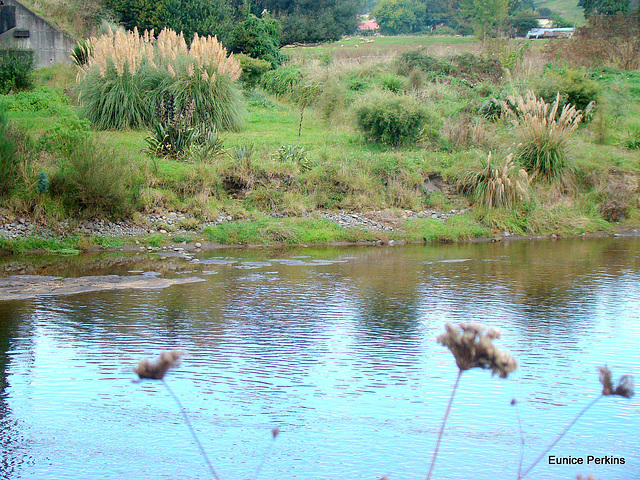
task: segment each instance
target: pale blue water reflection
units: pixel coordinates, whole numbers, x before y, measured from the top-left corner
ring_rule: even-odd
[[[520,441],[512,398],[518,399],[526,443],[525,467],[600,390],[595,367],[607,363],[616,376],[639,373],[640,307],[640,243],[637,239],[375,248],[222,252],[203,254],[193,263],[136,256],[109,264],[86,264],[81,275],[157,270],[167,276],[201,276],[206,282],[174,286],[161,290],[123,290],[0,302],[0,355],[1,477],[32,479],[207,479],[207,471],[174,403],[161,385],[151,382],[133,384],[131,368],[141,357],[179,346],[187,351],[183,365],[167,378],[183,401],[215,468],[223,479],[249,479],[266,451],[274,425],[282,430],[260,479],[375,479],[387,474],[391,480],[425,478],[456,369],[450,353],[433,340],[447,322],[474,320],[502,328],[500,344],[520,360],[520,368],[505,381],[482,371],[465,372],[455,400],[433,479],[515,479]],[[584,416],[553,451],[555,455],[625,457],[625,465],[551,466],[543,461],[527,479],[574,479],[579,472],[610,480],[640,479],[640,404],[637,398],[604,398]],[[47,264],[42,273],[61,274],[67,267]]]

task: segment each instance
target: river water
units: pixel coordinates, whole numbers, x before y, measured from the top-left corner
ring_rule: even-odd
[[[160,381],[133,382],[132,368],[141,359],[175,347],[185,350],[182,365],[168,373],[165,379],[181,401],[220,479],[251,479],[262,461],[261,479],[417,479],[426,478],[441,421],[458,371],[451,353],[434,340],[448,322],[475,321],[502,329],[496,345],[513,353],[520,367],[505,380],[477,368],[464,372],[455,396],[432,479],[516,479],[520,453],[519,415],[525,446],[523,469],[527,468],[581,410],[600,394],[597,366],[607,364],[615,376],[640,373],[640,239],[596,239],[423,246],[273,250],[224,250],[197,254],[197,261],[146,254],[91,256],[69,259],[34,257],[26,264],[0,258],[2,272],[71,276],[118,275],[193,280],[159,288],[130,288],[0,301],[0,479],[196,479],[211,477],[175,402]],[[570,479],[579,474],[610,480],[640,479],[640,402],[634,398],[604,397],[591,407],[548,454],[582,459],[583,465],[550,465],[546,456],[525,479]],[[586,465],[589,455],[625,464]],[[274,443],[270,435],[274,426],[282,431]]]

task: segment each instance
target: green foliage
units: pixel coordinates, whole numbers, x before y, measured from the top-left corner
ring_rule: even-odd
[[[26,91],[5,97],[3,101],[4,106],[7,111],[24,112],[47,112],[54,115],[59,113],[68,108],[69,100],[61,90],[47,86],[43,86],[30,91]]]
[[[182,32],[188,44],[197,32],[201,36],[215,36],[224,43],[228,41],[233,28],[235,12],[229,1],[225,0],[162,0],[158,2],[152,2],[148,0],[125,0],[131,3],[146,1],[156,6],[159,22],[155,27],[156,31],[169,27],[178,32]]]
[[[79,67],[82,67],[87,64],[92,53],[92,47],[90,43],[85,40],[80,40],[72,50],[71,57],[75,65]]]
[[[312,162],[308,159],[308,153],[302,146],[296,145],[282,145],[271,157],[280,162],[291,162],[297,164],[301,172],[310,170],[313,166]]]
[[[61,197],[68,207],[86,216],[103,215],[114,217],[122,217],[130,215],[133,209],[131,194],[131,176],[123,160],[115,151],[90,141],[85,141],[61,158],[62,162],[50,181],[50,190],[52,195]]]
[[[9,194],[14,187],[18,174],[19,157],[15,153],[15,144],[8,134],[7,118],[1,103],[0,106],[0,197]]]
[[[559,69],[548,68],[535,84],[534,91],[548,103],[552,103],[555,99],[558,93],[560,94],[560,110],[564,105],[569,104],[574,105],[576,108],[584,111],[591,102],[597,101],[600,91],[598,83],[591,79],[587,72],[583,69],[578,69],[566,67]]]
[[[47,175],[45,171],[40,171],[37,176],[36,181],[37,181],[36,186],[36,190],[41,196],[49,191],[50,182]]]
[[[372,13],[380,27],[381,33],[396,35],[399,34],[406,34],[420,30],[423,26],[425,21],[425,8],[423,4],[416,0],[380,0]]]
[[[79,118],[75,117],[67,117],[50,127],[46,129],[40,138],[40,148],[52,152],[57,152],[68,155],[76,148],[89,139],[90,135],[90,124],[88,120]]]
[[[631,132],[628,136],[624,143],[624,146],[628,149],[632,150],[636,150],[640,149],[640,130],[636,130],[635,132]]]
[[[600,15],[605,16],[623,14],[628,11],[630,3],[626,0],[580,0],[579,5],[583,6],[585,17],[596,16]]]
[[[497,59],[473,54],[468,52],[443,58],[438,58],[418,50],[402,54],[398,62],[398,74],[407,75],[416,69],[420,69],[425,73],[428,80],[433,81],[442,78],[450,77],[463,79],[471,82],[488,81],[496,82],[502,77],[503,71],[502,65]]]
[[[291,94],[302,81],[302,73],[298,68],[290,67],[281,67],[279,68],[265,73],[262,77],[260,83],[265,90],[280,97]]]
[[[252,88],[256,86],[263,74],[272,69],[272,64],[265,60],[258,58],[253,58],[244,54],[238,54],[234,57],[241,62],[240,63],[242,69],[242,73],[239,80],[246,86]]]
[[[274,17],[280,21],[282,26],[281,45],[300,43],[314,43],[339,40],[343,35],[349,35],[356,31],[357,25],[357,15],[361,13],[362,0],[316,0],[312,1],[300,0],[252,0],[252,9],[254,13],[259,13],[265,9],[273,13]]]
[[[398,146],[417,141],[424,125],[428,119],[427,111],[414,97],[395,95],[391,93],[379,92],[369,96],[356,106],[356,118],[358,126],[369,140],[394,146]]]
[[[390,91],[394,93],[400,93],[404,91],[406,83],[405,79],[399,76],[391,74],[386,74],[381,79],[382,87],[385,89]]]
[[[460,6],[459,13],[461,17],[466,19],[472,24],[476,37],[484,41],[488,33],[507,17],[508,11],[508,0],[460,0]]]
[[[182,75],[177,78],[167,91],[174,96],[176,108],[182,110],[193,108],[192,124],[197,125],[211,125],[220,130],[238,130],[243,123],[246,113],[246,108],[244,98],[236,83],[232,82],[227,76],[219,75],[213,80],[206,79],[199,75]]]
[[[126,65],[121,75],[113,63],[109,63],[105,71],[101,72],[98,68],[90,68],[79,84],[78,89],[81,100],[80,111],[94,125],[99,129],[107,130],[134,129],[148,125],[152,117],[153,103],[151,96],[143,90],[143,84],[147,78],[143,69],[138,69],[136,73],[132,74]]]
[[[274,68],[281,63],[281,57],[279,49],[279,40],[281,33],[281,28],[279,22],[266,13],[260,18],[254,15],[250,15],[243,21],[236,24],[231,34],[231,38],[229,42],[229,49],[235,53],[243,53],[253,58],[268,61],[271,65]]]
[[[9,49],[0,49],[0,94],[6,94],[12,91],[26,90],[32,88],[33,83],[31,74],[35,66],[34,52],[31,50]]]

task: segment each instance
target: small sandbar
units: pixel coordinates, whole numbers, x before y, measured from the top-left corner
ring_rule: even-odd
[[[143,274],[130,276],[108,275],[73,277],[43,276],[37,275],[16,275],[8,277],[0,278],[0,301],[29,299],[39,296],[66,295],[86,292],[119,289],[155,289],[164,288],[174,285],[206,281],[199,277],[177,278],[160,278],[154,275]]]

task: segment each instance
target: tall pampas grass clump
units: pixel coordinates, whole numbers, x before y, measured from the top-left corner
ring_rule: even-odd
[[[157,119],[155,113],[159,100],[169,93],[174,99],[178,110],[193,109],[192,120],[195,126],[205,124],[210,128],[221,130],[238,129],[242,124],[245,113],[244,99],[236,83],[241,73],[240,62],[231,56],[215,37],[195,37],[189,46],[182,35],[168,29],[163,30],[155,39],[153,31],[146,31],[141,35],[135,30],[128,32],[111,32],[90,40],[92,52],[86,65],[79,68],[78,91],[82,111],[93,124],[102,129],[138,128],[152,125]]]
[[[504,104],[505,111],[512,121],[516,129],[520,142],[517,147],[516,158],[528,173],[546,180],[552,180],[560,178],[565,172],[568,167],[567,144],[568,139],[575,131],[584,117],[585,113],[589,113],[593,107],[594,103],[590,104],[584,112],[569,104],[565,105],[559,113],[560,97],[559,92],[553,104],[546,103],[544,99],[536,97],[533,91],[528,91],[524,96],[510,96]]]
[[[494,161],[491,152],[488,156],[476,169],[465,171],[457,176],[457,181],[462,192],[471,196],[478,202],[490,209],[498,207],[511,207],[521,201],[526,201],[530,199],[529,190],[530,178],[525,170],[516,166],[513,161],[513,155],[509,155],[501,164]]]

